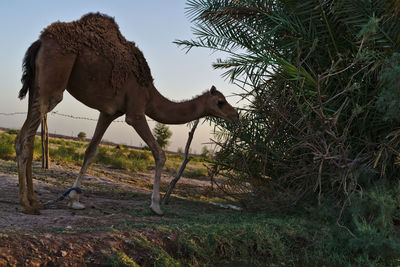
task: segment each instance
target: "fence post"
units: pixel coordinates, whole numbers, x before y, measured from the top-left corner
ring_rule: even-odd
[[[41,137],[42,157],[42,168],[48,169],[49,167],[49,136],[47,124],[47,114],[45,114],[42,119],[41,126]]]
[[[47,113],[44,117],[45,133],[45,168],[48,169],[49,169],[49,134],[47,120]]]

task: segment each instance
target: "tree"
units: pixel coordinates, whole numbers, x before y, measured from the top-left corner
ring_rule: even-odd
[[[172,132],[169,129],[165,124],[159,123],[157,122],[153,130],[153,133],[156,140],[160,146],[164,149],[168,146],[170,137],[172,136]]]
[[[303,198],[315,197],[320,203],[322,196],[334,196],[342,200],[374,181],[393,181],[399,174],[398,151],[400,144],[400,134],[396,129],[400,128],[400,96],[398,89],[398,82],[400,74],[400,30],[398,1],[388,0],[377,1],[349,0],[326,1],[304,0],[272,1],[256,0],[227,1],[223,0],[190,0],[187,11],[193,23],[195,39],[175,42],[189,50],[197,46],[226,53],[226,58],[217,60],[212,66],[225,70],[224,75],[243,88],[242,95],[250,104],[244,108],[241,115],[242,123],[240,127],[214,119],[218,133],[216,142],[219,147],[216,157],[215,170],[229,179],[230,189],[269,199],[294,203]]]
[[[209,158],[210,156],[210,152],[207,146],[203,146],[202,148],[201,157],[205,158]]]
[[[86,133],[84,132],[79,132],[77,136],[79,139],[79,140],[84,141],[86,140]]]

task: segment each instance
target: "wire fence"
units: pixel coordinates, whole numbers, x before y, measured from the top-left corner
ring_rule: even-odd
[[[55,115],[63,117],[65,117],[73,119],[82,120],[93,121],[97,122],[98,120],[98,119],[80,116],[76,116],[68,114],[60,113],[57,111],[53,111],[48,113],[48,114]],[[0,112],[0,115],[3,116],[8,116],[21,115],[25,115],[28,113],[26,112],[11,112],[7,113],[3,112]],[[114,120],[113,123],[121,123],[125,122],[125,120]],[[146,120],[149,121],[153,121],[155,120],[149,119]]]

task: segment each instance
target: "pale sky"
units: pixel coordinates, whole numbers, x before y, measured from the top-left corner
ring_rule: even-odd
[[[173,100],[189,99],[208,89],[213,85],[227,96],[240,90],[221,77],[222,72],[214,70],[211,65],[220,54],[216,55],[205,49],[193,49],[187,54],[179,47],[172,43],[175,39],[189,39],[193,38],[190,21],[185,14],[185,0],[148,0],[144,1],[134,0],[127,1],[119,0],[91,0],[79,1],[75,0],[63,1],[48,0],[32,1],[0,1],[0,88],[1,92],[0,105],[0,113],[27,112],[27,99],[20,101],[17,96],[21,86],[21,67],[24,54],[29,45],[37,39],[42,29],[53,22],[58,21],[70,21],[78,19],[83,15],[89,12],[100,12],[114,17],[120,28],[121,32],[127,40],[134,41],[144,54],[151,69],[156,88],[165,96]],[[55,133],[75,136],[81,131],[86,132],[88,137],[92,136],[96,123],[92,121],[78,120],[49,114],[48,125],[50,133]],[[119,143],[131,145],[139,145],[144,143],[133,129],[125,123],[113,123],[105,134],[104,139]],[[53,110],[61,113],[79,117],[87,117],[97,119],[98,111],[88,108],[73,98],[65,91],[63,101]],[[168,150],[176,151],[178,147],[184,148],[189,128],[185,126],[169,126],[173,133]],[[210,141],[212,128],[204,124],[197,129],[192,145],[192,151],[200,152],[203,145]],[[19,129],[25,119],[25,115],[4,116],[0,114],[0,126]],[[228,101],[236,107],[237,98],[229,96]],[[154,128],[154,123],[150,122],[150,127]]]

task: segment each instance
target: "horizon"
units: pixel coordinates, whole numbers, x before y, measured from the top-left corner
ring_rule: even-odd
[[[91,0],[83,2],[74,0],[67,3],[50,1],[32,2],[25,0],[23,1],[2,3],[0,11],[0,22],[4,25],[10,25],[1,29],[2,43],[3,48],[0,52],[0,87],[2,91],[0,114],[0,127],[20,129],[26,117],[23,113],[27,111],[28,100],[18,100],[17,96],[21,86],[22,60],[25,53],[30,44],[36,41],[42,29],[56,21],[73,21],[90,12],[98,12],[106,14],[114,18],[118,25],[122,34],[126,39],[135,43],[143,53],[151,70],[155,86],[162,95],[174,101],[183,101],[210,89],[213,84],[225,95],[233,106],[237,106],[238,97],[229,98],[239,89],[221,77],[222,71],[214,70],[211,65],[221,55],[205,49],[195,49],[187,53],[172,42],[178,39],[184,40],[193,38],[190,21],[185,14],[185,1],[181,0],[167,3],[160,0],[154,0],[137,3],[121,0],[110,2],[104,0],[100,1]],[[81,131],[85,132],[88,138],[92,137],[99,112],[84,105],[73,98],[66,90],[63,101],[52,110],[58,114],[49,113],[48,118],[49,133],[75,137]],[[110,126],[102,139],[120,144],[140,146],[144,143],[132,128],[125,123],[114,122]],[[185,125],[168,125],[173,134],[166,150],[175,151],[185,147],[190,128]],[[212,127],[202,119],[196,131],[191,147],[193,152],[200,153],[203,146],[210,143]],[[149,121],[149,125],[152,130],[156,122]],[[75,119],[71,117],[82,117],[90,119]],[[122,115],[117,121],[124,120]],[[3,115],[10,113],[19,113],[12,115]],[[66,114],[70,118],[66,117],[59,114]]]

